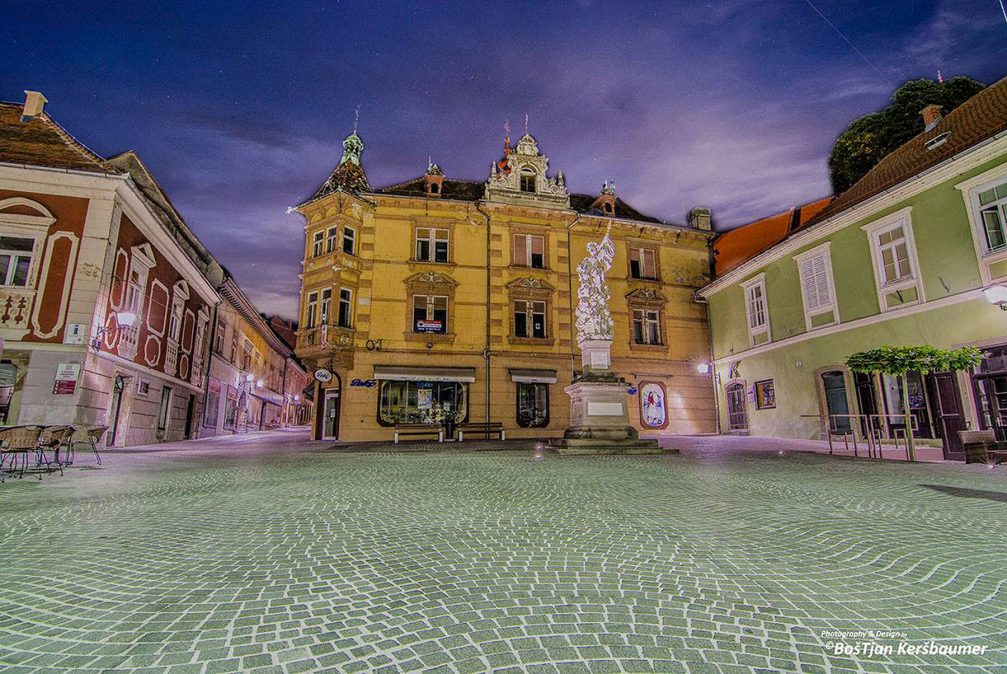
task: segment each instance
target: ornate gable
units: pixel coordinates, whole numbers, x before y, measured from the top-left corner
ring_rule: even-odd
[[[505,155],[502,160],[491,165],[491,174],[485,185],[485,196],[486,200],[541,207],[564,209],[570,208],[570,202],[562,172],[551,178],[547,175],[549,159],[540,153],[535,138],[527,133],[519,140],[516,149],[510,149],[508,141],[505,145]]]
[[[626,294],[626,298],[629,303],[642,304],[665,304],[667,300],[663,294],[651,288],[639,288]]]
[[[507,283],[506,288],[512,289],[547,290],[552,292],[555,288],[543,279],[529,276],[517,278]]]

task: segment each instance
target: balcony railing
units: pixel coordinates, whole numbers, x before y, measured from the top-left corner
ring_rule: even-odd
[[[35,293],[34,289],[20,288],[0,288],[0,328],[8,331],[9,338],[19,339],[27,333],[29,316]]]
[[[346,328],[326,325],[317,326],[298,331],[297,343],[298,349],[312,350],[317,349],[341,350],[351,348],[353,343],[353,330]]]
[[[119,339],[117,347],[117,351],[118,355],[128,360],[132,360],[136,357],[138,343],[139,329],[137,326],[119,326]]]
[[[166,351],[164,367],[165,374],[169,376],[174,376],[176,371],[178,356],[178,343],[170,338],[166,340]]]

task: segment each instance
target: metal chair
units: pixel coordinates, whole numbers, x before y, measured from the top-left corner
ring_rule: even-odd
[[[39,449],[36,466],[41,467],[42,463],[45,463],[50,473],[52,463],[56,464],[62,476],[63,472],[63,465],[70,465],[67,461],[72,443],[72,438],[75,429],[67,424],[62,426],[50,426],[43,428],[39,441]],[[52,450],[52,462],[48,461],[45,456],[45,450]],[[61,458],[61,452],[65,447],[66,449]]]
[[[96,457],[98,466],[102,463],[100,454],[98,450],[98,445],[101,441],[102,436],[107,432],[109,426],[96,426],[86,430],[87,438]]]
[[[0,482],[4,482],[6,475],[2,469],[5,462],[10,459],[7,473],[13,475],[16,471],[17,460],[21,459],[21,468],[18,479],[23,478],[28,462],[28,454],[39,451],[39,440],[44,427],[33,425],[26,425],[0,429],[0,451],[2,455],[0,459]],[[41,473],[38,478],[41,480]]]

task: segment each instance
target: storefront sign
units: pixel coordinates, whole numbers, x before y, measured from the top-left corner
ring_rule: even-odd
[[[350,383],[351,387],[364,387],[371,388],[377,385],[377,381],[373,379],[366,380],[362,380],[358,378],[354,378]]]
[[[57,369],[53,390],[53,394],[58,395],[70,395],[74,394],[79,376],[81,365],[78,363],[60,363]]]
[[[324,368],[318,368],[314,373],[314,378],[318,381],[322,383],[326,383],[332,380],[333,377],[332,372]]]

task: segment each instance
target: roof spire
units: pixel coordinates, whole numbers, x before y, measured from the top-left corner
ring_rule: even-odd
[[[526,112],[525,117],[525,135],[528,135],[529,131],[529,116]]]
[[[944,79],[942,74],[940,68],[938,68],[937,75],[937,81],[942,84],[944,83]]]
[[[353,134],[356,135],[358,130],[359,116],[360,109],[360,105],[358,104],[355,109],[355,112],[353,128]]]

